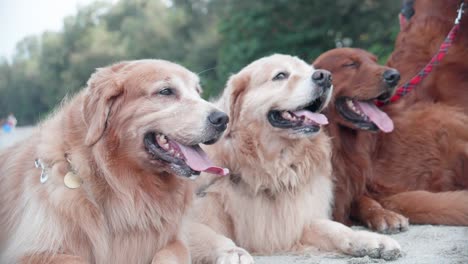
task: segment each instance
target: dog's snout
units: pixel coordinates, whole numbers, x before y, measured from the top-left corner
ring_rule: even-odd
[[[209,121],[211,125],[213,125],[216,129],[217,130],[221,132],[225,130],[229,121],[229,117],[224,112],[218,111],[213,111],[208,117],[208,121]]]
[[[392,87],[397,85],[400,79],[400,74],[397,70],[393,69],[389,69],[389,70],[384,71],[383,76],[384,81],[390,86]]]
[[[315,84],[325,88],[329,88],[331,85],[332,80],[332,76],[330,72],[326,70],[316,70],[312,75],[312,80]]]

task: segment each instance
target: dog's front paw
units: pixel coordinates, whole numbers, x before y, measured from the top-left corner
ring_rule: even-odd
[[[397,241],[387,236],[382,235],[374,233],[363,231],[357,231],[353,237],[353,240],[348,243],[349,254],[359,257],[368,256],[372,258],[381,258],[387,260],[393,260],[398,258],[402,256],[400,246]]]
[[[404,216],[392,211],[381,208],[383,209],[376,210],[366,221],[367,226],[371,229],[378,232],[382,233],[391,234],[407,231],[409,226],[408,218],[404,217]]]
[[[220,251],[217,255],[216,264],[253,264],[254,260],[252,256],[245,250],[239,247],[236,247],[232,248]]]

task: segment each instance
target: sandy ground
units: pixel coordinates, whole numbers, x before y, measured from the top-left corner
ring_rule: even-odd
[[[468,264],[468,227],[436,226],[425,225],[419,226],[410,226],[409,231],[391,236],[400,243],[403,251],[403,256],[397,260],[388,263],[403,264]],[[357,258],[335,254],[326,254],[320,255],[311,253],[297,256],[287,255],[271,256],[267,257],[259,256],[256,257],[256,264],[287,264],[291,263],[298,264],[357,264],[380,263],[385,263],[386,261],[378,259],[372,259],[368,257]]]
[[[391,236],[399,242],[403,250],[403,256],[399,259],[390,263],[401,264],[468,264],[468,227],[435,226],[426,225],[422,226],[411,226],[409,231]],[[261,256],[255,256],[256,264],[340,264],[344,263],[349,264],[357,264],[384,263],[384,260],[372,259],[367,257],[357,258],[335,254],[327,254],[307,253],[309,254],[295,255]],[[7,147],[27,137],[32,132],[32,127],[21,127],[16,129],[13,133],[7,134],[0,133],[0,149]],[[359,227],[354,228],[359,229]]]

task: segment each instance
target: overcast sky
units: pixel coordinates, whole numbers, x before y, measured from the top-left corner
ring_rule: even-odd
[[[16,43],[26,36],[35,34],[36,35],[48,30],[58,31],[62,28],[64,17],[75,14],[78,6],[83,6],[96,0],[0,0],[0,57],[5,56],[9,58],[13,55]]]

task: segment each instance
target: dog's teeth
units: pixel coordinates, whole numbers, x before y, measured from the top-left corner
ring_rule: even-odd
[[[347,106],[356,113],[360,115],[361,116],[365,116],[358,107],[357,108],[353,101],[348,99],[347,101],[346,99]]]
[[[359,107],[354,107],[353,110],[358,114],[363,117],[366,116],[364,114]]]
[[[174,149],[171,149],[167,152],[172,155],[174,154]]]
[[[286,111],[282,113],[282,117],[286,119],[291,119],[292,117],[292,115],[288,112]]]
[[[169,144],[167,143],[165,144],[163,144],[162,147],[167,150],[168,148],[169,150]]]
[[[160,141],[162,144],[166,144],[167,142],[167,140],[165,136],[163,135],[160,136]]]

